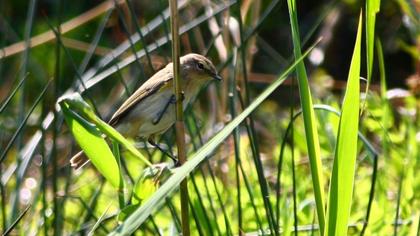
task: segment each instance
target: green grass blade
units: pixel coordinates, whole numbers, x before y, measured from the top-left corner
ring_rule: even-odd
[[[391,110],[390,105],[388,99],[386,95],[387,91],[387,86],[385,66],[383,50],[381,40],[380,42],[379,37],[376,42],[379,69],[380,83],[380,92],[381,96],[382,108],[384,112],[384,114],[381,119],[381,123],[383,124],[382,139],[382,150],[384,157],[384,158],[388,158],[389,150],[389,145],[388,130],[387,125],[390,121],[391,117],[390,118]]]
[[[347,235],[348,221],[350,213],[352,198],[357,150],[359,114],[360,90],[360,71],[362,15],[360,15],[357,35],[353,54],[350,67],[346,91],[342,107],[342,113],[340,118],[337,141],[329,194],[329,200],[327,210],[327,226],[324,235]]]
[[[263,92],[241,113],[209,141],[194,154],[189,159],[184,165],[177,169],[171,177],[156,191],[154,195],[123,222],[111,235],[128,235],[134,232],[153,212],[155,210],[162,205],[167,197],[178,187],[182,180],[188,176],[203,160],[217,148],[219,144],[223,142],[237,126],[241,124],[272,92],[283,83],[289,73],[295,68],[297,64],[303,60],[313,48],[313,46],[306,51],[306,52],[275,81]]]
[[[10,102],[19,89],[24,83],[24,82],[28,76],[28,74],[26,74],[19,82],[18,84],[7,97],[4,101],[2,105],[1,103],[0,110],[0,114],[1,114]]]
[[[112,204],[108,204],[108,205],[105,210],[97,221],[89,232],[88,235],[89,236],[95,235],[94,234],[96,230],[100,225],[103,221],[111,205]]]
[[[41,92],[39,96],[38,96],[33,104],[29,110],[29,111],[25,116],[19,125],[17,129],[2,152],[2,154],[0,156],[0,163],[2,163],[6,157],[6,155],[10,149],[11,149],[12,145],[21,133],[27,122],[29,118],[35,109],[39,102],[43,99],[46,92],[51,82],[52,81],[48,81],[44,88]]]
[[[367,69],[367,85],[365,91],[366,95],[368,93],[369,87],[371,81],[373,64],[374,53],[375,31],[376,14],[379,12],[380,8],[380,0],[366,0],[366,35],[366,47]],[[363,103],[362,110],[364,110],[365,106]]]
[[[215,204],[220,204],[222,212],[225,217],[225,222],[227,222],[227,215],[224,210],[222,200],[221,202],[219,191],[217,190],[216,181],[212,170],[208,161],[206,161],[205,165],[207,168],[210,175],[210,181],[208,177],[207,179],[203,168],[199,169],[204,185],[205,193],[200,194],[200,191],[196,191],[197,197],[201,206],[203,210],[203,214],[206,222],[209,221],[208,225],[210,225],[208,235],[216,235],[215,231],[217,231],[217,235],[222,235],[218,222],[210,219],[217,219],[217,215],[215,207]],[[196,118],[194,113],[190,110],[186,117],[191,122],[186,122],[186,126],[191,137],[197,136],[200,146],[203,145],[202,135],[200,133],[200,129]],[[209,187],[209,183],[207,183],[211,181],[215,187],[215,191],[218,197],[213,199],[211,196],[211,191]],[[192,143],[194,152],[198,150],[198,146],[193,140]],[[194,188],[198,187],[195,183],[194,179],[194,175],[191,175],[191,178]],[[209,206],[210,210],[206,210],[204,203],[207,199]]]
[[[207,235],[214,235],[213,228],[211,224],[210,216],[208,213],[210,212],[205,210],[204,200],[205,200],[201,193],[194,175],[190,175],[190,180],[194,190],[195,198],[191,197],[191,194],[190,197],[190,201],[194,203],[194,207],[191,207],[192,212],[193,210],[197,211],[197,218],[203,223],[201,227],[205,230]],[[197,227],[198,229],[198,225],[197,223]]]
[[[265,197],[270,195],[267,181],[264,175],[264,170],[261,158],[260,151],[259,143],[257,142],[258,138],[256,134],[254,120],[252,114],[251,114],[248,119],[246,126],[254,163],[258,178],[258,181],[265,209],[265,213],[269,228],[271,234],[278,235],[276,223],[273,212],[272,205],[269,198]],[[248,77],[246,58],[247,56],[245,44],[245,36],[243,30],[243,24],[241,11],[239,3],[236,8],[237,16],[239,25],[240,47],[238,52],[240,52],[241,67],[243,79],[244,99],[241,99],[241,93],[238,93],[238,99],[241,103],[247,106],[250,104],[250,90],[249,86]],[[232,14],[236,12],[233,10]],[[274,2],[271,4],[275,4]]]
[[[386,96],[387,87],[386,89],[385,67],[381,42],[377,37],[375,44],[377,51],[377,55],[380,74],[380,86],[381,96],[382,108],[384,112],[381,118],[381,123],[383,124],[382,137],[382,148],[383,158],[387,160],[387,154],[389,150],[388,147],[388,141],[387,137],[388,133],[388,129],[385,127],[388,122],[389,116],[389,105]],[[374,154],[373,166],[371,191],[370,194],[364,225],[361,231],[360,236],[364,235],[367,229],[371,213],[375,187],[376,183],[377,176],[378,162],[378,155]]]
[[[382,98],[386,99],[387,86],[386,81],[386,75],[385,66],[384,57],[381,40],[379,38],[376,40],[376,44],[378,59],[379,68],[380,76],[380,90]]]
[[[366,37],[367,59],[367,74],[368,84],[369,84],[372,73],[373,60],[374,50],[375,32],[375,28],[376,14],[379,12],[380,8],[380,0],[367,0],[366,3]],[[367,88],[368,90],[368,85]]]
[[[144,48],[147,61],[151,71],[155,71],[153,67],[153,66],[150,54],[147,50],[147,48],[145,47],[147,44],[145,40],[140,26],[138,21],[134,19],[138,19],[138,17],[136,13],[135,12],[133,4],[129,0],[125,0],[126,3],[131,15],[131,18],[137,33],[139,37],[143,48]],[[182,5],[181,8],[183,7]],[[132,41],[131,39],[130,42]]]
[[[78,74],[80,74],[84,73],[86,69],[94,55],[95,50],[96,50],[99,45],[100,40],[102,37],[104,33],[104,31],[111,16],[113,12],[113,10],[108,10],[101,20],[101,22],[96,31],[88,49],[83,59],[78,68]]]
[[[115,6],[115,7],[117,14],[118,12],[118,17],[121,23],[122,28],[121,26],[122,31],[126,36],[133,54],[135,58],[135,62],[140,70],[140,76],[145,79],[145,75],[143,67],[141,63],[140,62],[139,58],[136,53],[135,43],[130,36],[130,30],[125,18],[125,13],[117,3]],[[136,17],[132,15],[131,17]]]
[[[239,130],[238,128],[233,131],[234,150],[235,156],[235,161],[236,183],[236,187],[237,197],[236,195],[238,225],[237,226],[239,233],[243,229],[242,222],[242,210],[241,195],[240,172],[239,166],[241,161],[240,150],[240,141]],[[229,98],[229,110],[232,117],[236,117],[236,111],[235,106],[237,98],[236,89],[236,78],[237,56],[237,52],[236,47],[233,51],[233,58],[230,70],[229,83],[228,88],[231,95]]]
[[[320,148],[317,127],[317,123],[313,107],[312,99],[305,67],[304,63],[302,62],[297,65],[296,72],[298,80],[301,104],[302,107],[304,124],[306,138],[313,185],[318,219],[321,235],[324,233],[325,215],[324,204],[325,200],[323,186],[322,168]],[[291,27],[295,58],[299,58],[301,55],[301,50],[300,41],[296,4],[295,0],[287,0]]]
[[[401,173],[399,179],[400,177],[399,182],[398,189],[396,201],[396,206],[394,222],[393,229],[394,227],[394,234],[392,235],[397,236],[398,234],[398,230],[399,222],[401,207],[401,198],[402,188],[404,179],[404,175],[405,174]]]
[[[30,203],[20,214],[9,227],[10,228],[5,229],[5,230],[2,235],[7,235],[11,234],[11,233],[15,227],[16,227],[26,214],[28,211],[32,206]]]

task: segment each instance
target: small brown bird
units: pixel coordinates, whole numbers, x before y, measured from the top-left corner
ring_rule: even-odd
[[[157,146],[153,141],[155,136],[163,133],[171,127],[175,121],[175,105],[176,101],[174,93],[173,72],[173,64],[169,63],[167,66],[156,73],[143,84],[126,100],[114,114],[108,123],[114,127],[125,136],[130,138],[139,137],[147,139],[153,146]],[[202,55],[190,53],[180,58],[180,75],[182,79],[183,103],[184,110],[194,99],[202,87],[212,80],[221,80],[221,77],[217,74],[217,70],[211,61]],[[78,169],[89,161],[81,151],[71,158],[70,162],[72,167]]]

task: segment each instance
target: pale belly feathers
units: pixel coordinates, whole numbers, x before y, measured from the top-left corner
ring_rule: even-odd
[[[169,89],[168,91],[155,94],[149,96],[136,105],[134,109],[129,112],[124,118],[123,117],[115,128],[125,136],[132,137],[140,137],[149,138],[150,136],[162,134],[174,124],[175,120],[175,103],[170,103],[158,123],[153,122],[157,120],[165,106],[170,100],[173,94]],[[183,103],[183,109],[185,109],[192,97],[185,97]],[[156,109],[157,106],[160,109]]]

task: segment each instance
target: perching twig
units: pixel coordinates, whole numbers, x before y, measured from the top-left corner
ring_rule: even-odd
[[[183,107],[182,100],[183,94],[181,85],[180,72],[180,60],[179,25],[178,11],[177,0],[169,0],[170,9],[171,15],[171,24],[172,46],[172,53],[174,84],[174,91],[176,99],[176,120],[175,124],[176,132],[176,138],[178,157],[178,164],[181,165],[186,162],[185,134],[185,129],[183,119]],[[181,205],[181,211],[182,233],[183,236],[189,236],[190,234],[189,220],[188,203],[188,192],[187,177],[180,183]]]

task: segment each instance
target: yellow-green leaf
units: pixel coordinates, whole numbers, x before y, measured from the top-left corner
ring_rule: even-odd
[[[358,30],[352,59],[349,72],[347,86],[342,107],[342,112],[340,118],[338,134],[333,167],[330,184],[329,197],[327,208],[327,217],[326,226],[324,234],[329,236],[338,235],[347,235],[348,223],[351,208],[357,151],[360,97],[360,65],[362,18],[360,13]]]
[[[62,103],[61,105],[64,115],[67,124],[75,139],[84,152],[98,170],[113,186],[118,188],[120,183],[121,177],[118,165],[114,156],[107,143],[102,136],[102,133],[98,130],[96,126],[86,121],[75,113],[70,110],[66,105]]]

